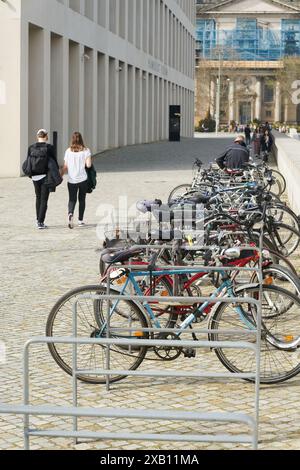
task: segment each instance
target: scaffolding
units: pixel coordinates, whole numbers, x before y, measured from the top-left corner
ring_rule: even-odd
[[[215,20],[211,19],[207,20],[201,19],[197,19],[196,34],[196,57],[208,60],[217,60],[216,50],[223,49],[223,60],[260,61],[278,61],[285,57],[295,57],[300,56],[300,20],[282,20],[280,29],[270,29],[267,24],[261,23],[255,19],[242,19],[237,19],[235,28],[228,30],[217,28]]]

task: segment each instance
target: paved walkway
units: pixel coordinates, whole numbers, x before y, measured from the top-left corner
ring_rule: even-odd
[[[21,359],[23,344],[32,336],[44,334],[46,319],[50,309],[58,298],[68,290],[80,285],[98,283],[98,254],[94,251],[102,245],[96,234],[96,225],[101,219],[102,204],[117,204],[119,195],[127,195],[130,204],[141,198],[159,197],[165,199],[173,186],[191,180],[191,165],[195,157],[208,161],[220,152],[229,141],[225,139],[186,139],[179,143],[161,143],[132,147],[104,153],[97,162],[97,167],[100,172],[98,190],[88,197],[87,228],[71,231],[66,228],[66,213],[67,193],[66,182],[50,199],[47,223],[50,227],[48,231],[40,232],[35,229],[34,201],[32,183],[27,179],[0,179],[1,278],[0,301],[0,340],[4,341],[7,349],[7,363],[0,365],[0,401],[9,404],[22,402],[22,382]],[[230,382],[206,380],[189,380],[129,378],[112,387],[109,393],[102,386],[79,385],[81,405],[104,407],[170,408],[203,411],[252,411],[254,386],[241,381]],[[266,449],[300,449],[299,377],[288,382],[277,386],[262,387],[261,404],[260,447]],[[45,347],[35,347],[32,354],[31,395],[33,404],[45,404],[62,405],[71,403],[71,380],[56,366]],[[238,447],[234,445],[210,444],[124,442],[105,442],[74,445],[71,440],[61,439],[36,438],[32,440],[33,448],[40,449],[217,449]],[[209,432],[215,429],[223,433],[226,429],[223,425],[174,423],[103,420],[82,420],[81,428],[93,430],[102,429],[117,431],[133,430],[137,432],[157,430],[186,433]],[[22,419],[3,415],[0,419],[0,449],[22,449]],[[180,359],[166,367],[188,370],[224,370],[212,351],[200,351],[195,359]],[[31,422],[42,428],[52,425],[71,428],[71,419],[35,418]],[[233,433],[244,430],[231,427]],[[167,366],[163,363],[155,363],[162,368]]]

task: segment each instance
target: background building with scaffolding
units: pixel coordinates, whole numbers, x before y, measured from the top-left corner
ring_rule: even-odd
[[[284,68],[289,66],[293,68],[291,75],[295,73],[300,56],[300,1],[256,0],[229,0],[221,2],[214,0],[197,0],[196,42],[196,124],[208,114],[215,118],[216,110],[216,96],[218,76],[221,75],[220,99],[220,123],[226,125],[233,121],[243,124],[254,120],[300,124],[300,106],[292,102],[292,93],[284,79]]]

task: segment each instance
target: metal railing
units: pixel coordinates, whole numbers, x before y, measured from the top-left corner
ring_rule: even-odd
[[[256,329],[230,330],[195,329],[187,331],[202,334],[221,333],[229,336],[237,333],[256,337],[256,342],[240,341],[182,340],[179,346],[183,348],[217,348],[246,349],[255,354],[256,364],[255,372],[248,373],[214,372],[199,372],[146,370],[113,370],[110,365],[110,346],[141,347],[150,348],[154,346],[167,347],[178,347],[178,340],[117,338],[113,338],[109,335],[117,330],[110,328],[110,300],[128,300],[136,302],[141,306],[143,302],[158,301],[156,296],[110,295],[110,282],[107,282],[107,295],[81,295],[73,305],[72,324],[72,337],[37,337],[30,340],[24,345],[23,360],[23,405],[4,405],[0,403],[0,414],[16,414],[24,416],[24,449],[30,449],[30,438],[40,436],[74,438],[76,443],[78,439],[102,439],[115,440],[213,442],[217,443],[224,442],[251,444],[253,449],[257,449],[258,444],[260,370],[261,323],[262,307],[262,250],[255,247],[246,247],[260,252],[260,264],[255,268],[219,267],[206,267],[193,265],[190,269],[202,271],[251,271],[257,273],[260,283],[260,293],[258,301],[251,297],[220,297],[214,298],[202,296],[193,297],[193,304],[208,301],[212,303],[237,303],[248,303],[256,306],[257,312]],[[255,381],[254,411],[253,415],[236,412],[207,412],[119,408],[87,408],[78,406],[78,375],[100,375],[106,376],[106,388],[110,388],[110,377],[114,375],[149,377],[175,377],[201,379],[205,378],[244,379],[251,379]],[[72,386],[73,406],[30,406],[30,396],[29,351],[32,344],[72,344]],[[249,427],[249,434],[199,434],[115,432],[100,431],[92,432],[78,429],[78,421],[80,417],[124,418],[165,421],[241,423]],[[107,338],[77,338],[77,321],[78,305],[81,299],[100,300],[107,300]],[[78,345],[99,345],[107,350],[105,368],[91,370],[78,368]],[[30,416],[46,416],[44,415],[73,417],[73,430],[60,430],[54,429],[42,430],[30,428]],[[190,297],[170,296],[163,296],[164,302],[173,301],[183,304],[190,304]],[[180,332],[175,328],[137,328],[142,332]],[[141,264],[129,268],[141,270]],[[127,331],[135,331],[137,329],[123,328]],[[151,246],[151,249],[161,249],[161,247]],[[167,269],[164,264],[160,269]],[[177,265],[173,268],[181,269]]]

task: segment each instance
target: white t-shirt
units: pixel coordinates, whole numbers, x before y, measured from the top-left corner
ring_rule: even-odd
[[[65,155],[64,161],[68,168],[69,183],[73,184],[77,184],[87,180],[87,174],[85,169],[86,159],[92,155],[89,149],[84,150],[79,152],[72,152],[70,148],[66,150]]]

